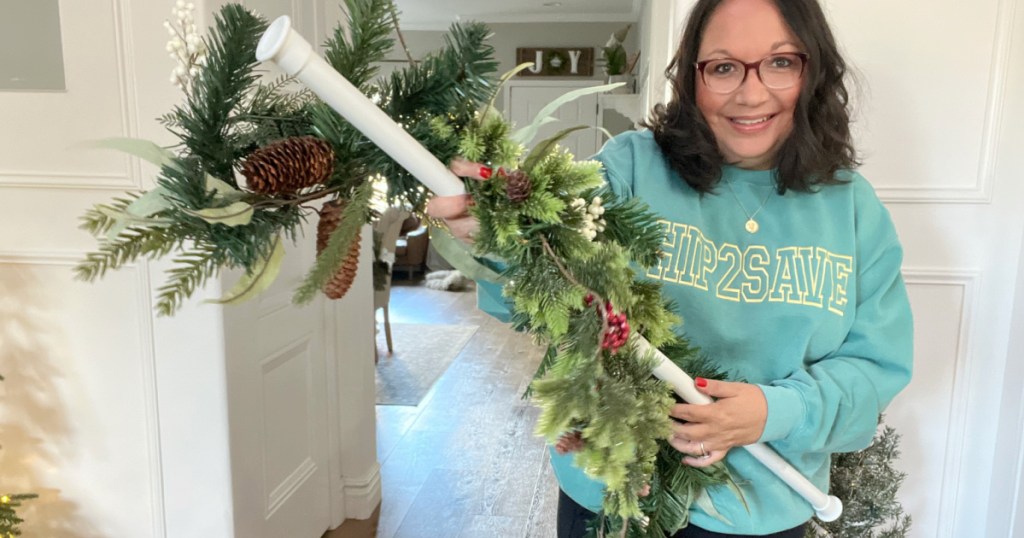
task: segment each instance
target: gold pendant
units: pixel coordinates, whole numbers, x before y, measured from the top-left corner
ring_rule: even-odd
[[[751,218],[746,222],[745,227],[746,231],[752,234],[756,233],[759,229],[759,225],[755,220]]]

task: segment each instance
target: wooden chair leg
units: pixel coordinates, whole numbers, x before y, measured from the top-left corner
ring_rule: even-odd
[[[393,354],[393,346],[391,330],[389,318],[389,309],[387,305],[383,306],[384,322],[386,341],[389,355]]]

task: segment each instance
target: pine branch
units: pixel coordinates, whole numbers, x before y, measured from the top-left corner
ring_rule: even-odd
[[[314,129],[319,136],[330,143],[334,152],[334,169],[331,177],[327,183],[330,187],[339,189],[343,197],[349,196],[362,182],[372,168],[370,162],[375,152],[382,152],[361,133],[332,109],[323,103],[319,103],[311,107],[311,116]]]
[[[490,36],[490,30],[481,23],[457,23],[452,26],[445,38],[446,45],[441,51],[426,56],[422,61],[394,73],[379,86],[383,98],[382,107],[394,118],[412,117],[424,111],[432,115],[440,115],[454,112],[466,115],[472,114],[490,94],[497,65],[493,58],[494,49],[485,42]]]
[[[351,83],[365,93],[369,82],[375,78],[379,69],[374,64],[383,60],[394,45],[394,41],[389,37],[392,27],[391,17],[395,8],[391,0],[345,0],[346,12],[346,23],[351,37],[346,36],[344,27],[340,25],[335,28],[333,35],[327,42],[325,56],[328,63]]]
[[[232,111],[237,108],[258,77],[254,70],[257,63],[255,53],[258,40],[267,27],[265,20],[235,3],[223,6],[216,18],[216,25],[206,42],[208,53],[206,64],[195,81],[186,103],[174,109],[174,131],[191,153],[200,159],[205,171],[234,186],[233,166],[240,154],[233,135],[228,128]]]
[[[0,496],[0,536],[8,537],[21,535],[20,525],[25,520],[18,516],[15,509],[21,507],[21,502],[39,497],[37,494],[29,494],[8,494]]]
[[[114,198],[111,203],[98,205],[86,211],[86,213],[79,218],[80,222],[79,228],[85,230],[95,237],[99,237],[106,233],[117,224],[117,220],[110,216],[110,212],[117,213],[122,213],[126,211],[127,207],[137,199],[138,195],[131,193],[126,193],[128,198]]]
[[[235,142],[242,153],[246,154],[279,139],[309,134],[311,130],[310,105],[314,99],[313,93],[304,88],[298,91],[290,91],[289,87],[294,81],[292,77],[282,76],[268,84],[259,84],[248,98],[244,100],[237,114],[232,115],[229,121],[236,126],[237,136]]]
[[[136,228],[132,227],[125,230],[112,240],[100,242],[99,250],[89,253],[74,269],[77,279],[90,282],[105,275],[107,271],[117,269],[142,257],[158,258],[166,255],[179,246],[184,239],[175,229],[162,227]]]
[[[638,198],[621,200],[608,189],[604,188],[594,193],[604,200],[605,213],[604,217],[608,225],[604,233],[608,239],[617,243],[626,249],[631,259],[646,269],[656,265],[661,257],[661,248],[665,231],[656,214],[650,211],[649,207]]]
[[[168,271],[169,277],[166,283],[158,289],[156,308],[160,316],[171,316],[181,307],[185,300],[193,295],[195,291],[213,277],[219,274],[224,259],[219,254],[219,249],[215,244],[197,243],[192,250],[180,256],[174,260],[178,265]]]

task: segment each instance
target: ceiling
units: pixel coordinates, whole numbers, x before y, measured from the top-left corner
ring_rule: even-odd
[[[640,0],[411,0],[395,0],[401,14],[401,24],[404,30],[438,30],[445,29],[458,18],[493,23],[554,22],[618,22],[639,20]]]

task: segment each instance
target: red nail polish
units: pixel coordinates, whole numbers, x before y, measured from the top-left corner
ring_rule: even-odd
[[[491,168],[485,166],[481,166],[478,174],[481,178],[485,179],[489,179],[492,175],[493,171]]]
[[[707,387],[708,383],[707,379],[699,377],[695,380],[696,387],[703,388]]]

